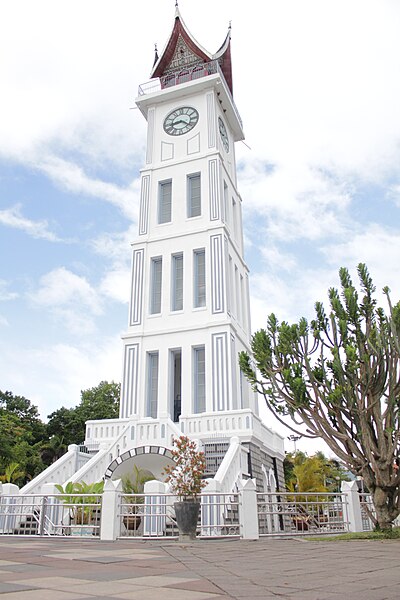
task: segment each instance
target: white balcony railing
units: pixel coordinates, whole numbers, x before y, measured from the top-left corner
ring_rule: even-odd
[[[222,78],[228,95],[232,103],[235,114],[242,128],[243,124],[238,110],[235,104],[218,61],[214,60],[207,63],[203,63],[181,69],[169,74],[165,75],[160,78],[156,78],[138,86],[138,96],[147,95],[185,83],[206,77],[212,75],[218,74]]]

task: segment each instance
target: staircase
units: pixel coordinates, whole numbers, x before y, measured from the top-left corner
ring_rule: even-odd
[[[36,535],[38,534],[40,514],[40,508],[34,508],[32,514],[25,515],[25,519],[21,521],[18,527],[13,530],[13,535]]]

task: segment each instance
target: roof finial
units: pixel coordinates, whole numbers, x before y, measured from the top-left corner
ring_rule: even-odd
[[[157,43],[155,43],[154,46],[155,55],[154,59],[153,68],[154,66],[157,62],[159,58],[158,54]]]
[[[228,28],[231,29],[232,29],[232,22],[230,19]]]
[[[175,7],[178,7],[178,0],[176,0],[175,3]]]

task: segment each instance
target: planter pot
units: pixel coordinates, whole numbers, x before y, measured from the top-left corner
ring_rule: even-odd
[[[137,515],[133,514],[128,514],[123,517],[123,523],[127,530],[132,531],[136,530],[139,528],[141,521],[141,517]]]
[[[174,505],[176,520],[180,535],[179,538],[181,541],[190,540],[194,540],[196,537],[196,532],[200,507],[200,503],[191,501],[174,502]]]

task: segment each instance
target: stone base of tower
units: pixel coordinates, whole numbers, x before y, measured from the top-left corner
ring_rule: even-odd
[[[26,485],[22,493],[41,493],[43,485],[51,483],[83,482],[90,483],[106,479],[118,479],[132,472],[135,466],[152,472],[155,478],[162,481],[164,467],[172,462],[171,450],[174,438],[184,434],[199,442],[206,455],[207,477],[214,481],[217,490],[227,493],[234,491],[238,480],[255,477],[258,492],[283,490],[283,438],[265,426],[259,418],[248,408],[225,413],[192,415],[180,419],[179,423],[173,423],[169,417],[163,419],[139,418],[101,420],[87,422],[85,447],[71,446],[68,453]]]

